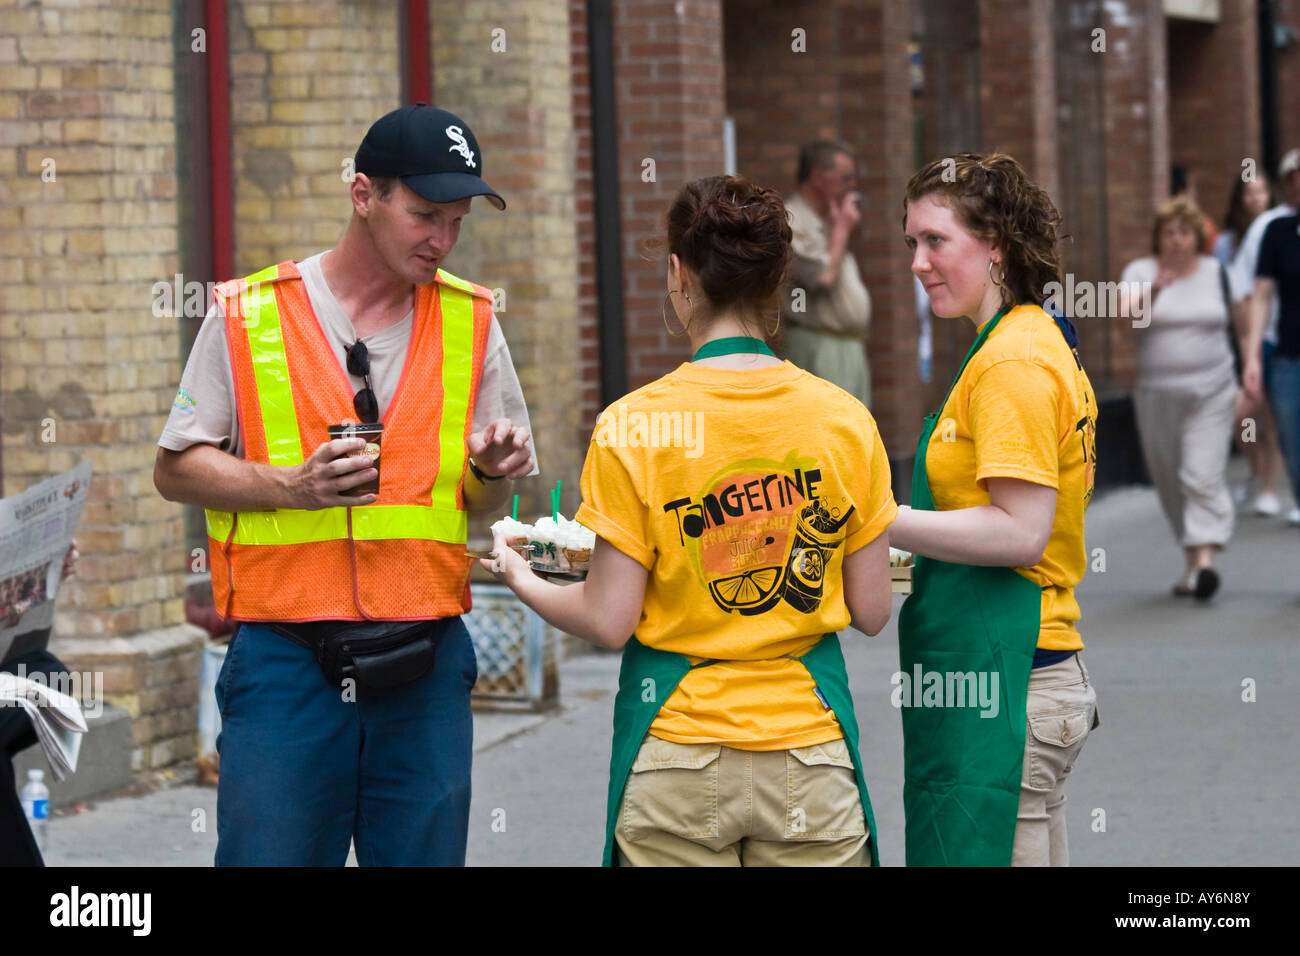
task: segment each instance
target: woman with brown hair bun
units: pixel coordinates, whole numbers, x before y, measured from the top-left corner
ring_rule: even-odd
[[[551,624],[598,646],[624,649],[615,714],[604,862],[608,865],[876,865],[879,861],[871,809],[857,747],[858,731],[836,632],[850,624],[874,636],[892,611],[887,527],[896,514],[885,452],[868,409],[847,392],[775,357],[763,337],[775,331],[778,289],[791,257],[791,231],[780,195],[743,179],[711,176],[683,187],[666,215],[668,266],[663,322],[690,341],[692,360],[614,404],[601,415],[584,466],[578,520],[598,535],[586,581],[565,587],[538,579],[500,535],[486,567]]]
[[[1048,196],[1011,156],[964,154],[931,163],[913,176],[906,189],[903,224],[914,273],[925,287],[937,317],[970,319],[978,335],[940,410],[928,418],[918,446],[909,508],[903,508],[890,530],[892,544],[916,553],[912,590],[899,619],[905,771],[907,865],[1067,865],[1063,787],[1096,717],[1096,696],[1078,652],[1084,646],[1076,625],[1081,615],[1073,590],[1086,569],[1083,514],[1094,483],[1096,402],[1069,322],[1040,307],[1062,275],[1056,250],[1057,211]]]

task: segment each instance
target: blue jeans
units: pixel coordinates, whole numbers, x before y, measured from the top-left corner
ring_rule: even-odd
[[[312,653],[262,625],[241,625],[233,638],[215,688],[223,727],[216,743],[220,757],[216,865],[342,866],[354,841],[359,865],[464,865],[469,814],[472,735],[470,692],[478,675],[474,649],[465,625],[456,617],[439,642],[434,669],[426,677],[384,693],[357,692],[353,702],[326,681]]]
[[[1279,356],[1265,345],[1264,364],[1265,386],[1276,421],[1280,445],[1289,479],[1296,496],[1300,499],[1300,358]]]

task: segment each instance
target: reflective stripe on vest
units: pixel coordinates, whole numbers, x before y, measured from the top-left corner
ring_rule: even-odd
[[[313,510],[291,509],[240,512],[237,526],[233,512],[206,510],[208,533],[217,541],[245,545],[283,545],[347,539],[350,510],[353,540],[413,539],[462,544],[468,540],[468,514],[458,506],[457,489],[465,468],[467,453],[464,436],[473,366],[473,296],[459,290],[467,284],[439,270],[444,281],[457,286],[438,285],[442,325],[442,366],[443,406],[438,437],[441,455],[429,505],[370,505]],[[270,464],[282,466],[300,465],[304,460],[274,285],[277,265],[247,277],[240,291],[241,313],[248,340]]]
[[[466,512],[458,510],[457,489],[466,465],[467,452],[463,430],[469,403],[468,387],[473,370],[473,302],[467,285],[439,269],[442,280],[459,286],[463,291],[458,292],[446,285],[439,284],[442,325],[442,365],[443,407],[439,433],[440,456],[438,469],[432,491],[432,504],[435,512],[459,514],[461,521],[457,538],[434,538],[460,543],[467,542],[468,525]]]
[[[246,278],[240,292],[241,314],[248,337],[258,398],[262,414],[269,464],[282,466],[300,465],[303,461],[302,447],[292,392],[273,280],[277,277],[278,266],[272,266]]]

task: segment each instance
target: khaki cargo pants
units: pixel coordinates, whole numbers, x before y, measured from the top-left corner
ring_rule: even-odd
[[[865,819],[848,746],[843,739],[791,750],[745,751],[714,744],[679,744],[646,735],[629,775],[615,831],[619,866],[870,866]]]

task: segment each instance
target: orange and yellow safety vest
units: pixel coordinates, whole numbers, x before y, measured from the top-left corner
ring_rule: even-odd
[[[373,620],[422,620],[457,615],[470,609],[469,560],[463,555],[469,527],[463,489],[467,450],[491,320],[491,292],[439,270],[435,283],[417,287],[413,327],[404,368],[384,419],[378,501],[368,506],[237,512],[206,510],[214,604],[225,617],[248,621]],[[245,460],[285,467],[301,465],[328,436],[327,426],[354,419],[353,388],[313,312],[299,271],[291,260],[216,287],[226,319]]]

